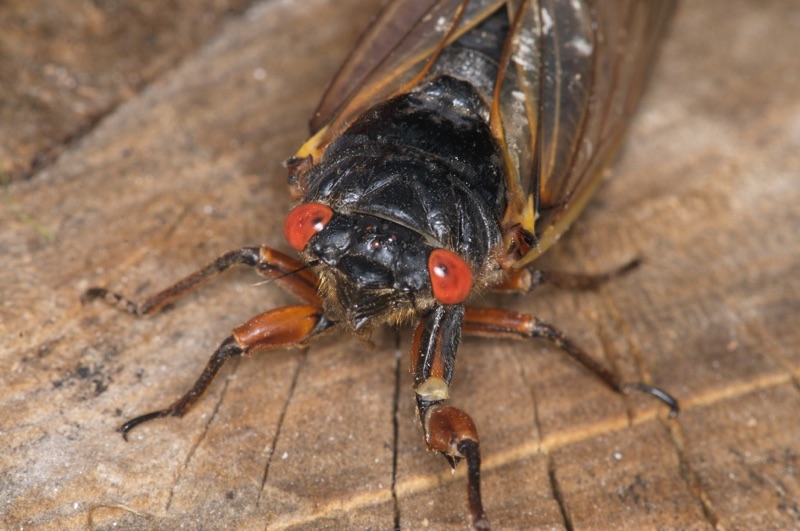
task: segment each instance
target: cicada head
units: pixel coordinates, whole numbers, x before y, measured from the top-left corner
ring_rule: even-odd
[[[320,203],[304,203],[292,210],[287,217],[285,227],[286,240],[300,252],[308,263],[313,264],[320,278],[320,287],[327,314],[364,336],[374,327],[383,324],[407,321],[439,304],[457,304],[466,299],[472,288],[472,272],[466,262],[454,252],[433,245],[429,238],[398,222],[359,212],[339,213]]]

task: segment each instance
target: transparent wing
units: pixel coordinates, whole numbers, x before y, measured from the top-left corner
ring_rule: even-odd
[[[415,26],[419,26],[422,18],[434,7],[436,0],[419,0],[415,1],[397,1],[386,6],[373,23],[360,38],[357,44],[328,86],[311,120],[312,134],[317,131],[330,120],[334,112],[341,107],[376,69],[394,51]]]
[[[585,205],[617,150],[641,94],[661,38],[677,4],[676,0],[534,0],[514,5],[516,30],[509,35],[506,71],[495,94],[494,120],[501,124],[502,137],[510,157],[509,208],[504,217],[505,227],[520,226],[536,237],[536,243],[513,264],[514,268],[522,267],[541,255],[568,227]]]
[[[408,90],[423,76],[442,48],[475,26],[507,2],[501,0],[396,0],[385,8],[362,37],[327,89],[311,121],[312,137],[296,155],[301,158],[307,155],[317,156],[344,126],[368,108],[397,94]]]

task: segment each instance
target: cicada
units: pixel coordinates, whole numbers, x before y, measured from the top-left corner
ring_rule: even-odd
[[[660,397],[675,415],[678,404],[668,393],[644,383],[624,383],[551,325],[531,315],[501,309],[466,306],[474,294],[491,290],[525,292],[548,278],[563,283],[591,284],[593,279],[573,274],[543,275],[529,266],[561,236],[588,202],[616,152],[642,92],[660,40],[676,6],[676,0],[396,0],[387,6],[362,38],[328,88],[311,121],[311,138],[288,160],[290,191],[298,202],[285,219],[285,238],[300,257],[296,259],[268,245],[231,250],[195,273],[138,304],[103,288],[89,289],[83,299],[102,298],[137,315],[152,314],[236,263],[248,266],[296,294],[301,304],[266,311],[233,330],[217,349],[191,391],[166,408],[134,418],[119,428],[124,435],[142,422],[169,415],[182,416],[194,405],[227,359],[260,350],[308,345],[322,334],[338,328],[366,338],[377,326],[410,323],[415,327],[411,355],[413,389],[426,447],[443,455],[452,466],[465,459],[468,471],[467,499],[473,527],[483,529],[489,526],[480,493],[480,449],[477,428],[468,414],[449,403],[449,389],[455,373],[455,357],[462,335],[525,339],[542,338],[552,342],[620,392],[636,388]]]

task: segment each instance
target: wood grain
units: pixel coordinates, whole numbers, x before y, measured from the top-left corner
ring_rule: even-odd
[[[96,123],[122,102],[135,97],[144,87],[176,65],[184,57],[216,33],[227,15],[243,12],[254,0],[118,0],[111,2],[93,2],[82,0],[5,0],[0,7],[0,151],[0,178],[4,181],[30,178],[33,173],[50,165],[58,156],[95,127]]]
[[[305,139],[307,119],[324,87],[379,3],[375,0],[311,0],[304,2],[263,2],[229,21],[211,39],[106,115],[29,179],[6,186],[0,208],[0,331],[3,372],[0,378],[0,522],[8,529],[345,529],[463,529],[467,524],[463,469],[451,475],[444,460],[423,450],[407,372],[410,330],[380,332],[368,344],[343,335],[327,338],[306,351],[278,351],[234,361],[190,414],[137,427],[127,445],[114,430],[126,418],[167,404],[189,387],[220,340],[248,317],[293,299],[246,271],[232,272],[155,317],[136,319],[98,304],[82,306],[78,297],[88,286],[104,285],[136,298],[152,293],[229,249],[266,242],[282,247],[282,219],[290,205],[282,163]],[[482,436],[486,508],[500,529],[786,529],[800,526],[800,248],[797,237],[800,226],[800,83],[795,54],[800,33],[800,4],[776,1],[716,0],[683,4],[615,173],[571,232],[543,259],[542,266],[573,271],[602,271],[641,255],[644,266],[590,294],[544,288],[529,296],[484,301],[534,313],[559,327],[629,379],[647,379],[679,396],[684,410],[674,422],[646,395],[616,396],[547,344],[466,340],[460,352],[452,401],[473,415]]]

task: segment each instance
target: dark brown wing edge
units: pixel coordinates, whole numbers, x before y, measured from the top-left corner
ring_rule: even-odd
[[[375,103],[392,95],[412,80],[435,52],[445,37],[455,38],[504,4],[508,0],[395,0],[380,13],[373,24],[368,28],[327,89],[311,121],[312,134],[316,134],[326,126],[341,124]],[[448,29],[456,14],[462,7],[463,13],[457,31],[449,35]]]
[[[646,84],[662,37],[677,6],[677,0],[593,0],[580,5],[587,12],[557,17],[552,15],[568,3],[551,0],[537,3],[539,23],[553,25],[546,30],[541,27],[534,30],[553,37],[537,41],[542,47],[537,54],[541,61],[533,80],[526,80],[527,91],[534,90],[528,99],[537,107],[532,141],[534,154],[529,159],[531,166],[519,168],[520,188],[527,191],[536,209],[534,231],[539,245],[513,265],[514,269],[523,267],[541,255],[569,226],[585,206],[617,151]],[[591,44],[591,62],[583,61],[575,55],[587,43]],[[590,27],[579,19],[586,14],[591,15]],[[569,2],[570,9],[575,9],[578,3]],[[591,39],[582,43],[584,37]]]
[[[407,34],[420,18],[431,9],[437,0],[399,0],[390,3],[379,13],[372,24],[362,35],[352,51],[328,86],[312,117],[310,124],[312,134],[316,132],[329,121],[334,113],[363,82],[368,75],[381,63]]]

